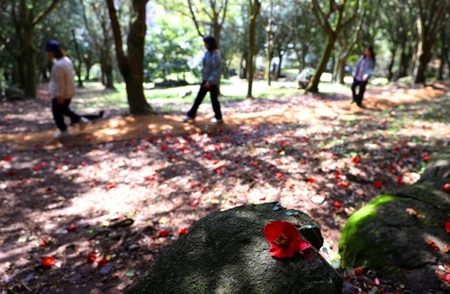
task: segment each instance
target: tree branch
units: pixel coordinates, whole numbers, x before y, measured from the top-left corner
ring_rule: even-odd
[[[194,22],[196,28],[199,35],[199,36],[204,37],[204,33],[203,35],[200,29],[199,24],[196,17],[195,13],[192,8],[192,5],[191,0],[187,0],[190,12],[191,13],[191,17]]]
[[[56,6],[59,2],[59,0],[53,0],[50,6],[44,10],[35,17],[32,22],[32,26],[35,26],[47,16]]]
[[[121,65],[127,64],[127,59],[124,53],[123,48],[123,44],[121,30],[119,22],[118,22],[116,9],[114,5],[113,0],[106,0],[110,17],[112,29],[113,31],[115,44],[115,48],[117,57],[118,60]]]

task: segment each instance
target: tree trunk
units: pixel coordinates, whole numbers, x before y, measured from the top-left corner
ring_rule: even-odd
[[[132,114],[147,114],[151,112],[151,107],[147,102],[145,97],[143,84],[144,80],[143,76],[144,58],[144,51],[146,28],[146,0],[132,0],[131,18],[133,21],[130,26],[127,45],[128,51],[128,70],[123,72],[125,72],[124,79],[126,83],[128,103]]]
[[[112,29],[113,29],[116,53],[120,71],[124,79],[126,85],[129,108],[131,114],[137,115],[150,113],[152,109],[145,99],[143,83],[144,79],[143,74],[144,48],[146,28],[146,4],[149,0],[132,0],[130,11],[130,17],[131,21],[127,41],[128,56],[124,55],[122,40],[121,30],[113,0],[106,0],[110,16]]]
[[[397,79],[408,76],[408,71],[410,63],[412,59],[412,51],[407,44],[404,44],[402,47],[402,51],[400,57],[400,62]]]
[[[333,36],[328,36],[328,41],[318,66],[306,89],[307,92],[318,92],[318,86],[320,82],[321,75],[325,72],[326,68],[326,66],[329,60],[333,50],[336,39],[336,35],[331,35]]]
[[[336,75],[337,75],[336,80],[339,84],[344,85],[345,72],[346,58],[345,59],[341,59],[337,62],[337,66]]]
[[[261,4],[258,0],[250,0],[250,7],[249,30],[249,52],[247,61],[248,79],[248,85],[247,98],[252,98],[252,91],[254,71],[254,65],[253,61],[255,54],[255,50],[256,28],[256,22],[259,11]]]
[[[417,64],[415,70],[414,79],[414,83],[418,84],[420,83],[425,84],[426,82],[426,72],[427,66],[430,60],[431,60],[432,54],[431,55],[432,44],[419,42],[418,57]],[[421,49],[419,48],[422,47]]]
[[[281,72],[282,64],[283,54],[282,54],[279,52],[278,54],[279,62],[276,75],[276,79],[279,79],[281,76]]]
[[[24,50],[23,57],[25,61],[25,74],[24,93],[25,97],[31,98],[35,98],[37,95],[37,71],[36,58],[35,53],[36,55],[36,51],[31,44],[25,46]]]
[[[390,62],[388,66],[388,81],[391,81],[393,77],[393,72],[392,72],[394,64],[395,64],[395,59],[397,51],[397,45],[394,45],[395,47],[391,49],[391,52],[392,56]]]

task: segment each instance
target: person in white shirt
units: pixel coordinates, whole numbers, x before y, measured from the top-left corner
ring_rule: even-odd
[[[52,111],[55,122],[60,132],[53,136],[57,139],[71,135],[64,121],[64,115],[69,117],[72,123],[78,123],[80,130],[85,129],[89,123],[89,120],[77,114],[71,110],[69,106],[72,98],[75,94],[74,69],[72,61],[68,58],[63,50],[62,50],[59,42],[55,40],[49,40],[46,45],[46,51],[51,59],[55,60],[52,67],[48,93],[52,99]]]
[[[363,97],[369,78],[372,76],[375,65],[375,55],[372,46],[367,46],[364,51],[364,53],[359,59],[354,69],[353,74],[354,79],[353,83],[351,87],[353,96],[352,103],[356,102],[359,107],[362,107],[362,103]],[[359,87],[358,93],[356,93],[356,88]]]

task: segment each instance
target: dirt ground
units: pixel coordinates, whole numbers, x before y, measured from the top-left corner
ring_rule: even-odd
[[[427,157],[442,147],[442,142],[433,137],[450,137],[450,129],[446,124],[438,122],[415,123],[412,113],[425,111],[429,101],[447,106],[447,98],[438,98],[450,91],[450,83],[445,82],[426,87],[406,88],[371,87],[367,92],[363,110],[350,102],[348,93],[337,93],[333,95],[309,94],[280,99],[248,100],[223,104],[225,124],[215,126],[208,123],[211,116],[210,105],[203,105],[195,125],[182,123],[180,114],[131,117],[116,109],[107,109],[105,117],[95,122],[82,132],[73,127],[73,136],[65,140],[53,140],[55,130],[47,100],[19,101],[1,104],[0,112],[0,289],[5,293],[122,293],[145,272],[154,260],[198,219],[210,213],[249,203],[279,201],[283,206],[304,211],[319,223],[325,238],[324,255],[332,263],[338,261],[337,248],[341,228],[350,214],[380,193],[416,181]],[[377,276],[373,270],[358,276],[344,274],[347,288],[367,290],[374,287]],[[382,280],[380,287],[387,293],[400,293],[399,283]],[[53,257],[56,263],[49,268],[41,266],[44,257]],[[388,130],[400,121],[403,127],[391,136]],[[383,186],[373,184],[378,180]]]

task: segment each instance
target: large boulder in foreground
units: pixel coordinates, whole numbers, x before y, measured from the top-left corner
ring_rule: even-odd
[[[450,236],[444,228],[444,221],[450,219],[450,195],[442,190],[442,186],[449,180],[450,172],[450,154],[438,156],[434,162],[430,164],[418,182],[413,185],[404,187],[393,193],[382,195],[352,215],[343,229],[339,245],[342,266],[352,268],[363,266],[378,269],[378,273],[387,278],[399,281],[408,289],[418,293],[427,293],[428,289],[433,289],[435,293],[443,293],[450,290],[449,284],[442,280],[442,275],[450,272],[443,270],[444,265],[450,265],[450,252],[444,252],[450,249],[445,245],[450,246]]]
[[[128,293],[178,293],[182,294],[193,293],[197,294],[224,293],[272,293],[276,294],[291,293],[313,294],[324,293],[330,294],[341,293],[342,285],[342,280],[340,276],[317,252],[323,244],[323,239],[316,223],[307,215],[298,211],[283,209],[277,202],[257,205],[248,205],[212,214],[200,220],[193,226],[188,234],[182,237],[159,258],[140,280]],[[264,236],[264,225],[275,220],[288,221],[298,228],[303,238],[309,241],[314,247],[310,249],[307,260],[301,253],[296,253],[292,258],[284,259],[274,259],[269,254],[269,245]]]

